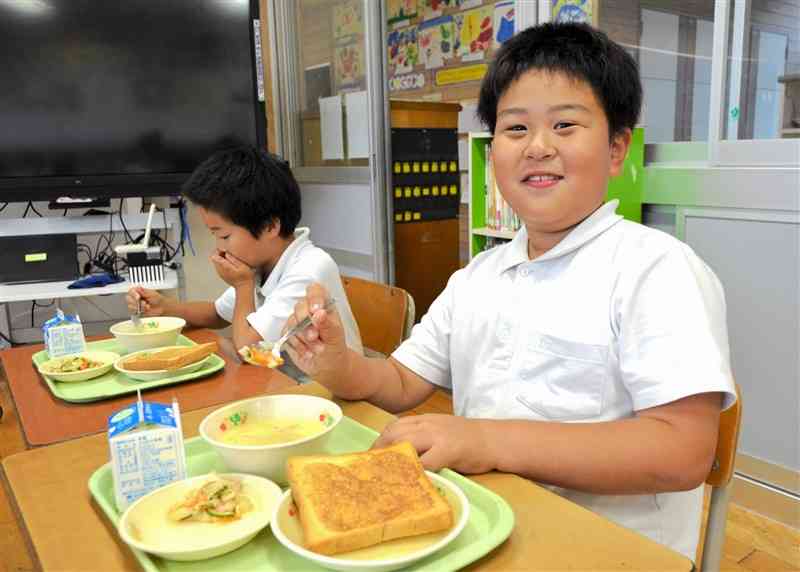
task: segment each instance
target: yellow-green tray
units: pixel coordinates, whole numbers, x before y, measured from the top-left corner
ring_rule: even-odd
[[[407,568],[416,571],[449,571],[461,568],[477,560],[499,545],[509,536],[514,524],[513,512],[507,502],[495,493],[455,472],[445,469],[438,474],[459,486],[471,505],[468,523],[456,539],[441,550]],[[146,572],[188,571],[194,572],[209,571],[315,571],[324,569],[284,548],[267,527],[251,541],[233,552],[211,559],[193,562],[179,562],[167,560],[130,548]],[[367,450],[378,435],[375,431],[345,416],[332,433],[329,447],[330,453],[344,453]],[[207,443],[198,437],[185,442],[188,477],[214,472],[225,472],[226,468],[221,459]],[[107,463],[94,472],[88,482],[90,492],[106,516],[116,527],[120,517],[114,502],[112,469]]]
[[[108,373],[93,379],[81,382],[59,382],[45,375],[41,376],[54,396],[65,401],[79,403],[96,401],[111,398],[130,393],[134,393],[139,389],[143,390],[192,380],[209,375],[223,368],[225,363],[223,359],[215,354],[211,354],[201,368],[192,372],[152,381],[137,381],[112,368]],[[91,342],[86,345],[88,349],[114,352],[121,355],[127,353],[115,338]],[[49,359],[47,352],[43,350],[32,356],[33,364],[39,365]],[[192,340],[182,335],[180,335],[177,344],[187,346],[198,345]]]

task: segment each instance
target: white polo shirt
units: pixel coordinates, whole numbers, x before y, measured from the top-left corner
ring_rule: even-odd
[[[511,242],[479,255],[465,268],[456,272],[407,340],[392,354],[395,359],[433,384],[452,389],[455,413],[464,417],[572,422],[598,422],[634,417],[635,412],[703,392],[725,392],[725,408],[734,402],[735,393],[730,369],[724,295],[718,279],[687,245],[662,232],[625,220],[614,212],[618,201],[610,201],[592,214],[552,249],[531,262],[527,256],[527,232],[523,227]],[[641,495],[596,495],[553,487],[558,493],[625,526],[632,528],[694,559],[701,516],[702,487],[688,492]]]
[[[293,313],[296,303],[305,297],[307,287],[314,282],[321,283],[336,301],[336,308],[345,330],[347,346],[357,352],[363,353],[360,335],[343,287],[338,267],[333,259],[323,250],[313,245],[310,239],[310,229],[300,226],[295,232],[295,238],[282,255],[262,286],[255,288],[254,294],[256,310],[247,316],[248,322],[264,340],[271,341],[277,340],[289,316]],[[236,297],[234,288],[230,286],[215,302],[215,308],[218,316],[232,323]]]

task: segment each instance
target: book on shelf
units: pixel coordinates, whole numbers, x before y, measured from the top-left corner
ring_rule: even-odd
[[[485,219],[487,228],[495,230],[508,231],[514,232],[520,228],[520,220],[509,204],[505,201],[500,192],[496,180],[492,155],[491,150],[491,144],[487,144],[486,149],[485,192]]]

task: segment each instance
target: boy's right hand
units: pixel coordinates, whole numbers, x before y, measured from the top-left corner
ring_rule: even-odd
[[[131,315],[137,311],[137,301],[141,298],[141,308],[143,315],[150,317],[161,316],[165,314],[165,306],[166,298],[156,291],[144,288],[140,286],[134,286],[128,292],[126,296],[126,302]]]
[[[312,318],[312,325],[288,340],[284,346],[296,365],[303,371],[325,385],[328,380],[333,381],[338,377],[346,363],[348,350],[346,345],[345,332],[336,309],[336,304],[327,310],[322,309],[325,302],[329,298],[329,294],[321,284],[313,283],[307,289],[306,298],[296,304],[294,313],[287,321],[284,332],[310,314]]]

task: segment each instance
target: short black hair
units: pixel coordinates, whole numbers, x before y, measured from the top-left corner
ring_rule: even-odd
[[[280,236],[287,238],[292,236],[301,217],[301,199],[299,187],[286,161],[281,158],[262,149],[247,145],[224,150],[217,152],[201,163],[182,186],[182,194],[194,204],[223,216],[236,225],[245,228],[257,239],[265,229],[271,227],[276,218],[280,223]]]
[[[588,84],[604,110],[608,122],[610,138],[628,128],[633,129],[637,122],[642,104],[642,88],[637,62],[624,48],[610,39],[605,33],[586,24],[574,23],[546,23],[528,28],[507,40],[496,55],[482,81],[477,110],[478,117],[494,134],[497,118],[497,107],[499,100],[508,88],[527,71],[538,70],[559,73]]]

